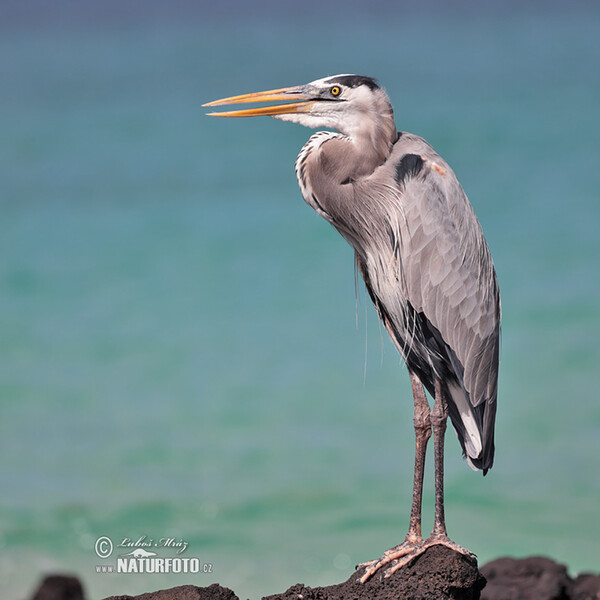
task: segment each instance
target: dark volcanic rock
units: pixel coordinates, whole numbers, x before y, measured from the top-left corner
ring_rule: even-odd
[[[476,600],[480,598],[480,592],[486,581],[478,572],[476,560],[458,553],[443,546],[433,546],[410,564],[398,571],[389,578],[384,579],[382,574],[377,573],[363,585],[358,580],[365,570],[358,569],[346,582],[332,586],[311,588],[300,584],[295,585],[282,594],[265,597],[263,600],[381,600],[401,599],[422,600]]]
[[[84,594],[82,586],[79,580],[75,577],[64,575],[51,575],[44,578],[31,600],[84,600]]]
[[[155,592],[146,593],[133,597],[128,595],[112,596],[104,600],[205,600],[239,600],[233,591],[218,584],[214,584],[207,587],[199,587],[191,585],[185,585]]]
[[[568,600],[568,593],[571,582],[565,566],[543,557],[529,557],[524,559],[502,558],[490,562],[481,567],[481,572],[487,580],[487,585],[481,595],[482,600]]]
[[[430,548],[411,563],[387,579],[383,579],[383,573],[377,573],[364,585],[358,581],[365,569],[358,569],[346,582],[326,587],[309,588],[301,584],[296,584],[283,593],[266,597],[262,600],[390,600],[400,599],[423,600],[478,600],[485,580],[479,573],[476,560],[442,546],[435,546]],[[238,600],[237,596],[229,589],[214,584],[209,587],[182,586],[162,591],[134,596],[113,596],[104,600]]]
[[[569,599],[572,600],[600,600],[600,575],[585,574],[581,574],[570,584]]]
[[[531,557],[522,559],[502,558],[487,563],[478,572],[476,560],[462,555],[442,546],[433,546],[422,555],[387,579],[378,573],[363,585],[357,581],[365,571],[359,568],[346,582],[326,587],[311,588],[301,584],[290,587],[286,592],[266,597],[262,600],[472,600],[589,600],[600,600],[600,575],[583,574],[572,580],[568,575],[565,567],[547,558]],[[185,585],[165,590],[142,594],[134,597],[127,595],[113,596],[104,600],[240,600],[234,592],[217,584],[206,587]],[[61,575],[47,576],[31,600],[83,600],[83,590],[77,578]]]

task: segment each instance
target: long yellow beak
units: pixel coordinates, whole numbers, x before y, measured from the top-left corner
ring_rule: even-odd
[[[254,108],[232,111],[206,113],[208,116],[231,117],[245,117],[286,114],[303,112],[307,112],[315,101],[303,92],[301,87],[288,87],[273,90],[239,95],[226,98],[203,104],[204,107],[208,107],[242,103],[261,102],[284,101],[295,101],[284,104],[280,104],[272,106]]]

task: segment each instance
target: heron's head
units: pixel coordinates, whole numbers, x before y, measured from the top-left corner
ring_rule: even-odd
[[[358,134],[361,130],[369,129],[381,119],[393,119],[392,108],[386,93],[371,77],[344,74],[327,77],[302,85],[230,97],[205,104],[204,106],[218,106],[239,103],[287,101],[283,104],[225,112],[208,113],[213,116],[232,117],[245,117],[267,115],[283,120],[298,123],[308,127],[325,127],[334,129],[352,137]]]

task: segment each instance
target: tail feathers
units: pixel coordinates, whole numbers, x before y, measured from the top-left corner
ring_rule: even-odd
[[[493,465],[494,451],[494,425],[496,409],[496,403],[495,399],[481,403],[477,407],[473,407],[466,391],[460,386],[452,383],[448,388],[451,395],[448,403],[449,415],[468,463],[473,470],[483,470],[484,476]]]

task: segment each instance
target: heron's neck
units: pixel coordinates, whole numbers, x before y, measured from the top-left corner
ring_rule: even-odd
[[[376,168],[385,162],[392,150],[393,145],[397,137],[397,133],[393,117],[388,119],[380,119],[376,122],[371,122],[365,127],[354,134],[350,139],[354,146],[358,164],[356,166],[359,171],[364,170],[365,174],[370,173]]]
[[[389,112],[378,113],[388,117],[369,120],[364,118],[365,126],[348,129],[343,133],[336,133],[329,131],[321,131],[314,134],[303,147],[296,161],[296,173],[303,197],[319,214],[334,224],[332,215],[337,214],[341,204],[351,186],[347,185],[371,174],[387,160],[397,139],[397,133],[390,105]]]
[[[387,159],[397,138],[397,132],[394,120],[392,108],[388,101],[374,108],[372,113],[358,119],[343,131],[346,140],[350,143],[339,160],[343,162],[339,166],[340,171],[347,171],[347,176],[354,179],[370,174]]]

